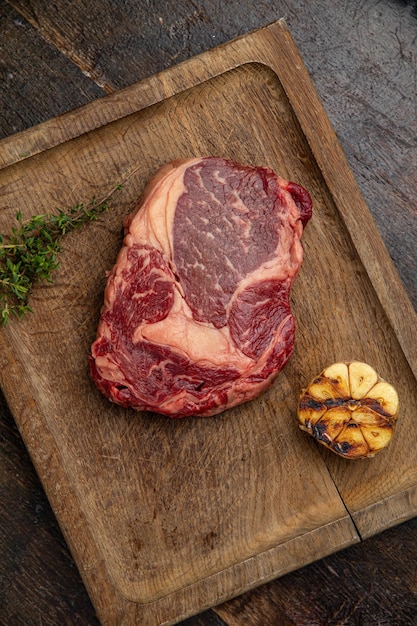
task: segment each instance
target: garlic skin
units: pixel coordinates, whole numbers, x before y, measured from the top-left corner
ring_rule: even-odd
[[[336,454],[348,459],[370,458],[388,445],[394,434],[398,417],[399,403],[398,393],[393,386],[381,378],[371,366],[360,361],[337,362],[327,367],[302,390],[298,404],[297,415],[300,428]]]

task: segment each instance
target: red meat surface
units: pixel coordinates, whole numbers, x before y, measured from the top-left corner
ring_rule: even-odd
[[[303,250],[300,240],[305,225],[312,215],[312,204],[308,192],[300,186],[281,178],[268,168],[243,165],[217,157],[205,157],[171,163],[161,168],[149,183],[141,200],[125,221],[125,238],[115,265],[108,277],[96,338],[91,349],[90,362],[91,374],[97,386],[108,399],[124,407],[154,411],[173,417],[213,415],[257,396],[269,387],[293,352],[295,324],[290,308],[289,293],[303,259]]]

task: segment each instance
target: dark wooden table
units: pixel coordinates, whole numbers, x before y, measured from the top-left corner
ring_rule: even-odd
[[[291,0],[232,0],[221,3],[214,0],[141,0],[99,0],[67,2],[63,0],[0,0],[0,138],[6,137],[143,78],[212,47],[284,16],[312,77],[378,227],[414,306],[417,300],[417,2],[410,0],[364,0],[360,2]],[[279,579],[183,622],[184,626],[313,625],[417,625],[417,518]],[[5,401],[0,398],[0,625],[7,626],[98,624],[98,620]]]

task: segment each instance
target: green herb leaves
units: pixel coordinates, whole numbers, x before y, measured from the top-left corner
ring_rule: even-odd
[[[21,318],[32,310],[28,302],[31,291],[34,285],[40,282],[45,281],[52,283],[52,274],[59,264],[57,258],[61,250],[60,241],[64,235],[90,221],[96,220],[99,215],[108,209],[107,201],[97,202],[93,198],[88,205],[78,204],[66,210],[59,209],[56,213],[35,215],[28,220],[24,220],[20,211],[16,215],[16,224],[8,236],[0,234],[0,324],[6,325],[11,314]]]

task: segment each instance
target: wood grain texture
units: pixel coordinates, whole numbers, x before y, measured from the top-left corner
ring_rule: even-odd
[[[0,91],[0,106],[2,113],[0,117],[0,138],[23,130],[30,126],[60,114],[100,96],[104,93],[102,89],[93,83],[63,55],[56,55],[56,50],[39,36],[20,15],[3,2],[0,3],[0,41],[8,43],[0,47],[0,79],[2,87]],[[40,80],[34,85],[30,79],[35,74]]]
[[[197,152],[225,153],[240,160],[259,161],[262,154],[242,154],[242,150],[260,151],[268,158],[266,139],[243,143],[246,119],[234,112],[247,110],[256,94],[266,78],[276,106],[267,128],[274,122],[293,137],[288,154],[283,146],[277,158],[299,178],[301,174],[294,150],[297,127],[292,113],[281,100],[283,94],[275,79],[255,66],[251,72],[246,67],[164,101],[156,107],[125,118],[50,150],[6,168],[5,195],[6,202],[16,184],[32,190],[29,202],[36,203],[40,189],[45,203],[55,202],[62,189],[56,183],[64,175],[83,197],[124,171],[131,171],[140,150],[141,169],[125,188],[128,195],[104,222],[77,240],[77,251],[68,240],[66,271],[52,288],[38,294],[37,314],[21,324],[5,329],[9,346],[16,331],[27,355],[37,355],[35,368],[7,351],[7,377],[34,381],[26,394],[7,396],[74,553],[79,555],[85,577],[104,621],[142,619],[159,623],[188,612],[190,606],[205,607],[213,593],[218,599],[221,587],[226,596],[245,588],[249,581],[264,580],[293,568],[295,563],[357,540],[342,503],[318,455],[308,446],[303,455],[304,470],[296,456],[287,453],[301,442],[291,420],[277,422],[274,413],[283,411],[296,390],[289,379],[262,403],[234,412],[236,420],[188,420],[181,425],[165,419],[142,416],[140,421],[126,411],[114,410],[93,389],[85,373],[88,343],[93,337],[105,269],[111,264],[120,243],[120,225],[127,206],[136,200],[155,165],[155,158],[166,159],[190,155],[190,148]],[[53,332],[57,348],[51,364],[51,349],[43,340],[45,332]],[[198,517],[186,515],[191,497]],[[302,477],[308,472],[315,484],[314,492]],[[101,581],[101,588],[91,588],[92,574]],[[308,149],[299,136],[300,152]],[[113,593],[104,592],[113,580]],[[154,603],[151,615],[146,607],[148,602]],[[65,354],[65,371],[59,372]],[[88,299],[74,295],[88,292]],[[65,424],[57,417],[66,414]],[[75,516],[76,501],[81,512]],[[318,476],[311,476],[313,465]]]
[[[249,3],[243,7],[241,0],[232,0],[219,8],[218,3],[208,0],[196,3],[192,1],[138,4],[131,1],[106,2],[102,0],[70,3],[60,0],[52,5],[46,0],[14,0],[10,3],[31,23],[42,36],[75,63],[108,93],[121,88],[281,17],[285,18],[306,62],[332,123],[335,127],[362,192],[415,307],[417,303],[415,284],[416,198],[407,190],[415,188],[417,151],[416,72],[415,34],[417,17],[414,2],[367,0],[358,7],[339,2],[331,6],[325,1],[315,2],[314,8],[302,0]],[[402,249],[397,251],[395,243],[401,237]]]
[[[0,579],[0,625],[5,626],[15,626],[35,624],[41,620],[45,626],[68,623],[68,615],[72,622],[84,626],[100,626],[94,610],[82,584],[62,534],[56,524],[55,519],[16,426],[3,398],[0,399],[0,407],[5,418],[0,443],[0,500],[2,504],[0,519],[0,552],[2,556]],[[13,502],[13,506],[6,506],[6,502]]]
[[[397,529],[391,529],[348,549],[326,558],[303,569],[276,580],[216,608],[216,612],[228,626],[261,626],[268,624],[291,626],[324,626],[329,624],[371,626],[381,624],[389,626],[398,624],[404,626],[414,624],[417,606],[416,590],[417,550],[415,539],[417,520],[415,519]]]
[[[168,8],[164,27],[169,34],[161,48],[152,3],[142,3],[142,21],[138,21],[135,8],[130,7],[128,19],[135,22],[135,37],[130,38],[129,54],[134,57],[128,65],[113,61],[111,45],[102,53],[100,39],[90,38],[88,45],[98,50],[104,75],[112,72],[128,84],[205,48],[284,15],[300,48],[353,170],[413,303],[417,304],[415,274],[416,207],[415,200],[417,161],[414,138],[416,120],[415,41],[416,23],[414,2],[368,1],[355,5],[342,2],[261,2],[255,4],[243,1],[220,4],[212,1],[197,4],[177,3]],[[384,624],[409,625],[416,608],[415,571],[415,526],[413,520],[381,535],[383,544],[372,538],[363,543],[367,563],[362,560],[363,552],[353,547],[261,588],[255,597],[253,592],[240,597],[239,611],[221,612],[226,621],[235,624],[273,624],[283,614],[282,623],[309,623],[309,612],[315,616],[315,623],[374,624],[373,614]],[[0,624],[16,626],[43,623],[78,623],[82,616],[89,622],[90,610],[80,590],[76,593],[75,572],[57,538],[59,558],[54,558],[54,543],[40,541],[40,526],[45,523],[55,538],[60,536],[46,504],[42,516],[26,515],[25,496],[19,497],[21,487],[31,493],[37,504],[46,501],[30,471],[19,435],[14,428],[12,440],[16,447],[12,464],[3,462],[0,474],[2,505],[4,523],[0,551],[8,554],[6,570],[0,570]],[[12,100],[9,90],[3,91],[1,119],[7,119],[4,133],[9,134],[49,117],[72,106],[65,88],[55,92],[56,103],[47,98],[42,103],[26,95],[48,89],[48,68],[36,59],[42,55],[42,40],[26,25],[17,47],[9,42],[11,29],[3,30],[1,57],[4,66],[22,70],[25,80],[16,82]],[[74,21],[82,22],[88,7],[73,3],[74,15],[65,24],[53,10],[49,12],[51,19],[67,29],[66,38],[69,53],[78,46]],[[27,576],[22,576],[8,547],[8,538],[17,536],[29,553],[23,561]],[[327,575],[327,566],[338,572],[331,581],[340,593],[316,595]],[[5,459],[10,452],[7,419],[2,417],[0,446],[4,446]],[[212,611],[187,621],[194,625],[218,623]],[[113,42],[113,49],[121,48],[128,39],[119,28]],[[95,2],[95,22],[100,23],[100,8],[109,11],[108,4]],[[194,9],[206,11],[209,19],[194,20]],[[57,53],[48,57],[48,65],[61,62]],[[73,81],[83,83],[84,76],[79,71]],[[111,2],[123,12],[126,2]],[[49,568],[42,566],[43,554],[48,555]],[[13,524],[13,510],[21,512]],[[379,555],[385,552],[388,561],[382,562]],[[62,611],[56,613],[55,596]],[[12,613],[3,612],[6,602]]]
[[[303,376],[335,357],[335,346],[322,340],[328,336],[355,347],[359,357],[374,342],[379,346],[377,319],[383,318],[384,292],[371,281],[388,258],[375,234],[378,257],[366,263],[350,240],[349,222],[340,185],[347,185],[359,218],[366,219],[366,210],[285,25],[281,23],[185,64],[138,87],[139,95],[149,94],[145,105],[154,103],[158,95],[179,94],[124,117],[116,106],[113,124],[108,118],[110,106],[118,102],[136,103],[136,87],[102,101],[93,117],[91,104],[76,136],[74,132],[83,110],[47,124],[40,129],[51,142],[50,151],[23,158],[17,149],[16,163],[5,168],[3,218],[11,220],[6,208],[22,185],[31,192],[20,209],[29,215],[41,198],[46,207],[62,199],[62,175],[72,193],[93,195],[117,176],[128,177],[125,194],[105,221],[77,238],[77,251],[68,239],[65,265],[55,285],[34,295],[39,314],[5,329],[3,384],[26,443],[104,623],[127,623],[145,619],[150,623],[165,623],[213,603],[213,598],[227,597],[357,540],[338,494],[316,449],[295,431],[291,416]],[[93,336],[105,268],[109,267],[120,243],[120,221],[157,165],[169,159],[203,153],[221,154],[242,161],[263,163],[308,187],[319,210],[305,240],[308,262],[294,299],[301,331],[297,352],[277,385],[257,402],[229,413],[234,419],[189,420],[179,429],[173,422],[143,416],[140,421],[99,399],[85,375],[84,355]],[[301,293],[321,291],[321,271],[328,265],[337,284],[334,307],[328,299],[312,313]],[[342,289],[351,284],[356,298],[352,319],[334,318],[335,305],[345,311],[353,303],[351,294]],[[372,503],[395,495],[374,480]],[[402,376],[407,366],[394,334],[388,347],[395,351]],[[69,119],[73,141],[60,143],[54,131],[64,129]],[[412,322],[412,312],[402,297],[397,307],[406,313],[405,327]],[[191,495],[200,514],[194,519],[185,514]],[[88,135],[83,134],[89,119],[102,121]],[[278,75],[251,60],[270,61]],[[53,332],[56,349],[44,344],[45,335]],[[370,533],[389,525],[383,516]],[[300,105],[305,96],[311,102],[307,114]],[[298,73],[297,90],[291,88],[295,67]],[[323,343],[319,353],[310,347],[319,339]],[[364,336],[363,315],[369,325],[369,337]],[[132,176],[138,155],[142,168]],[[18,378],[28,382],[16,393]],[[372,359],[386,361],[376,349]],[[414,474],[409,472],[409,486],[414,484]],[[272,138],[283,137],[279,146]],[[13,142],[6,141],[6,154]],[[390,322],[396,315],[389,309]],[[308,486],[302,477],[309,474]],[[314,324],[317,338],[310,331]]]

